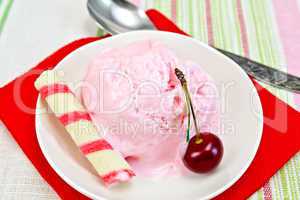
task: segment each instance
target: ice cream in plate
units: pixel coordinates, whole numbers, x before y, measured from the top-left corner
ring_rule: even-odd
[[[252,104],[260,106],[258,94],[248,76],[232,61],[206,45],[195,39],[177,34],[159,31],[135,31],[92,42],[72,52],[57,65],[54,70],[59,75],[61,87],[56,87],[54,81],[41,79],[50,88],[41,91],[49,91],[49,95],[41,95],[37,102],[37,107],[43,110],[36,110],[36,133],[41,148],[48,162],[58,175],[71,186],[92,199],[123,199],[138,200],[169,199],[186,200],[211,199],[233,185],[247,170],[257,151],[262,133],[262,110],[259,106],[254,112]],[[61,103],[80,112],[72,113],[66,121],[61,115],[67,112],[56,112],[56,107],[62,108]],[[108,188],[103,183],[112,183],[108,180],[114,180],[115,183],[124,182]],[[60,97],[65,97],[73,102],[59,101]],[[224,154],[219,150],[222,142],[224,146]],[[113,160],[108,154],[118,155]],[[55,112],[42,114],[49,109]],[[108,165],[111,176],[105,171]],[[106,142],[91,142],[95,139]],[[55,94],[64,92],[69,94]]]
[[[217,132],[220,119],[218,93],[213,79],[196,63],[190,60],[182,60],[166,46],[160,42],[153,40],[142,40],[120,48],[108,48],[101,51],[89,64],[81,94],[82,101],[91,114],[93,120],[105,133],[105,139],[116,149],[121,152],[124,157],[130,164],[138,176],[154,177],[175,176],[184,175],[189,172],[183,164],[182,158],[187,145],[188,112],[185,95],[175,72],[176,66],[184,72],[193,101],[196,116],[201,132]],[[195,132],[191,125],[190,138]]]

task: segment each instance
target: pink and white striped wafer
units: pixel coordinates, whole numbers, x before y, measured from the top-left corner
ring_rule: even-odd
[[[49,107],[64,126],[74,141],[94,167],[106,186],[108,186],[115,183],[129,181],[135,174],[129,165],[119,152],[115,151],[109,143],[102,137],[97,128],[93,123],[89,114],[71,91],[69,87],[59,79],[57,72],[48,70],[42,73],[35,83],[35,87],[40,93],[42,98],[47,102]]]

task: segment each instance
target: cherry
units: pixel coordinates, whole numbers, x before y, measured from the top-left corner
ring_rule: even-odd
[[[187,149],[184,155],[183,162],[187,168],[196,173],[204,173],[209,171],[215,168],[220,162],[223,156],[223,145],[221,141],[217,136],[212,133],[206,132],[207,133],[203,133],[199,134],[202,136],[196,135],[190,139]]]
[[[177,77],[180,81],[186,98],[186,103],[188,119],[187,138],[188,144],[187,149],[185,153],[183,158],[183,162],[187,168],[194,172],[198,173],[202,173],[207,172],[215,168],[220,162],[223,156],[223,146],[222,142],[215,134],[207,132],[202,134],[199,130],[190,94],[187,86],[187,82],[182,71],[176,68],[175,73]],[[192,113],[195,129],[197,134],[189,141],[190,121],[190,116]]]

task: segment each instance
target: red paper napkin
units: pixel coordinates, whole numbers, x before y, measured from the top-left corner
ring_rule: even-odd
[[[41,175],[57,193],[63,199],[89,199],[76,191],[62,180],[50,166],[43,155],[37,141],[35,129],[35,109],[38,93],[34,88],[33,83],[42,71],[54,68],[63,58],[76,49],[84,45],[97,40],[101,38],[88,38],[79,40],[73,42],[60,49],[43,61],[30,71],[19,77],[4,87],[0,89],[0,118],[4,123],[23,151]],[[263,106],[264,116],[264,127],[261,145],[253,162],[247,171],[238,182],[237,182],[229,189],[215,199],[244,199],[248,197],[257,190],[300,149],[300,133],[296,126],[300,125],[300,114],[295,110],[274,96],[254,81],[254,83],[257,89]],[[158,29],[165,31],[176,32],[181,34],[185,34],[174,24],[160,13],[154,10],[150,10],[146,12]]]

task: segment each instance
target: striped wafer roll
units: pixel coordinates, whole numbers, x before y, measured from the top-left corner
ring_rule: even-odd
[[[48,105],[53,112],[66,129],[83,154],[84,154],[94,167],[103,181],[105,185],[109,186],[114,183],[123,182],[130,180],[134,173],[129,165],[119,152],[115,151],[109,143],[105,140],[103,138],[92,121],[90,115],[74,95],[66,84],[60,80],[55,71],[44,71],[36,81],[35,84],[36,89],[39,90],[41,96],[48,104]]]

